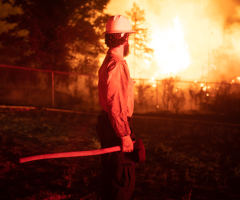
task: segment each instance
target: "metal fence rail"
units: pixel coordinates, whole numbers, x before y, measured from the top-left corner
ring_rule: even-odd
[[[0,105],[20,105],[27,106],[48,107],[81,111],[96,111],[100,109],[98,102],[98,92],[97,88],[98,78],[97,76],[90,75],[56,71],[38,69],[4,65],[0,65]],[[139,79],[135,79],[134,91],[135,107],[134,112],[139,113],[160,112],[165,111],[178,113],[184,111],[202,111],[227,112],[238,112],[240,109],[240,79],[233,80],[231,83],[223,82],[209,82],[187,81],[181,81],[170,78],[162,80]]]

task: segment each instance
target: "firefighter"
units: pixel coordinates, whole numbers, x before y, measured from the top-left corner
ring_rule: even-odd
[[[98,72],[99,82],[98,81],[99,103],[102,109],[101,113],[98,117],[97,127],[96,125],[97,132],[102,148],[112,147],[117,145],[121,146],[121,151],[102,155],[101,159],[103,170],[102,168],[103,192],[103,199],[112,200],[130,200],[132,196],[135,186],[135,162],[128,156],[133,150],[133,142],[135,139],[131,124],[134,105],[134,82],[130,75],[128,66],[124,57],[129,54],[129,45],[128,41],[129,35],[136,32],[132,30],[131,24],[128,19],[121,15],[115,15],[110,18],[106,24],[105,39],[105,43],[109,48],[105,58]]]

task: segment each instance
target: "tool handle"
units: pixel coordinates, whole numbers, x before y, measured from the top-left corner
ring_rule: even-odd
[[[114,146],[116,147],[111,147],[102,149],[94,150],[83,151],[69,152],[56,153],[48,154],[44,154],[27,157],[20,158],[20,163],[23,163],[36,160],[50,159],[55,158],[62,158],[71,157],[88,156],[97,155],[109,153],[116,152],[121,150],[121,147],[119,146]],[[135,142],[136,141],[133,141],[133,145]]]

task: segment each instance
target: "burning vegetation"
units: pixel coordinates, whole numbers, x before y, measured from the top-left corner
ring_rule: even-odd
[[[190,111],[203,111],[221,113],[239,113],[239,86],[240,82],[239,57],[239,2],[232,0],[227,2],[219,1],[200,1],[184,0],[173,2],[162,0],[151,4],[144,2],[129,2],[120,7],[116,6],[120,2],[116,1],[91,1],[91,4],[82,2],[75,4],[63,1],[56,6],[47,1],[35,2],[29,5],[26,0],[21,2],[9,1],[3,1],[0,7],[2,20],[5,24],[1,30],[0,39],[0,62],[5,65],[1,65],[1,104],[12,105],[24,105],[70,109],[95,111],[99,109],[97,101],[97,72],[103,54],[106,50],[102,34],[106,21],[113,11],[128,16],[137,34],[130,37],[130,41],[132,53],[127,59],[132,77],[135,78],[135,112],[139,113],[164,111],[178,113]],[[38,72],[16,69],[7,69],[6,65],[14,65],[36,69],[42,69],[51,71]],[[54,8],[48,16],[45,12],[46,7]],[[76,75],[60,74],[56,71],[62,71],[74,73]],[[56,21],[59,13],[66,13],[65,19],[63,16]],[[50,23],[44,23],[41,17],[47,18]],[[34,26],[37,22],[41,22],[38,27]],[[28,16],[33,16],[27,22]],[[35,9],[28,9],[30,5]]]
[[[240,79],[240,0],[234,0],[160,0],[151,1],[133,0],[96,0],[72,1],[60,0],[56,1],[42,0],[2,0],[0,4],[0,141],[1,150],[0,176],[4,183],[0,199],[97,199],[100,194],[100,164],[100,157],[92,157],[80,159],[48,160],[23,166],[17,162],[19,158],[37,154],[84,150],[100,148],[95,129],[96,117],[95,113],[99,112],[97,81],[97,72],[106,50],[103,33],[105,25],[111,15],[120,14],[128,16],[136,32],[134,36],[130,37],[131,53],[126,59],[135,82],[134,89],[134,112],[133,125],[137,137],[141,137],[146,148],[147,158],[145,165],[137,167],[137,176],[135,199],[156,199],[160,196],[166,199],[239,199],[240,169],[239,147]],[[57,109],[64,109],[65,113],[49,111],[51,107]],[[73,113],[69,110],[84,112],[86,114]],[[149,118],[137,114],[152,114]],[[29,108],[17,107],[19,106],[32,106]]]

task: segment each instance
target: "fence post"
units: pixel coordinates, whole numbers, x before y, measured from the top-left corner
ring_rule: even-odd
[[[54,72],[52,72],[52,106],[54,109]]]
[[[158,80],[156,80],[156,110],[158,113]]]

